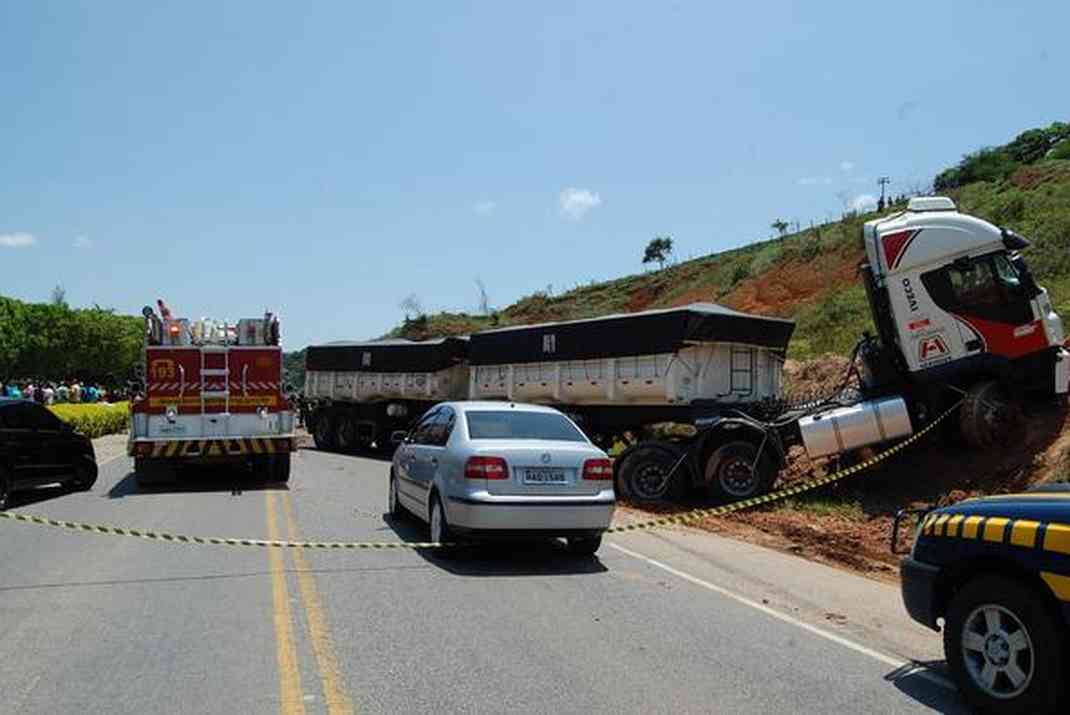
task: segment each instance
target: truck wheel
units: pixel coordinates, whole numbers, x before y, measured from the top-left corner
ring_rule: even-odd
[[[1049,611],[1048,606],[1036,591],[1016,581],[1000,576],[983,576],[970,582],[953,597],[948,609],[944,634],[945,657],[964,697],[981,712],[1020,713],[1056,712],[1065,686],[1064,682],[1066,657],[1062,625]]]
[[[269,472],[270,478],[273,483],[282,484],[288,483],[290,477],[291,467],[291,455],[288,453],[274,455],[270,462]]]
[[[353,420],[349,415],[343,414],[339,414],[334,421],[335,425],[335,438],[334,442],[340,452],[347,453],[354,453],[357,449],[356,425]]]
[[[1021,423],[1021,414],[1017,406],[1012,403],[1005,391],[997,381],[986,381],[970,386],[959,409],[959,423],[963,438],[969,446],[978,449],[986,449],[1009,440]]]
[[[703,477],[717,499],[730,502],[748,499],[766,493],[775,479],[777,470],[769,453],[763,453],[759,459],[757,446],[748,441],[735,441],[722,445],[711,454],[706,463]]]
[[[313,437],[316,448],[325,451],[331,451],[334,447],[334,438],[335,436],[332,417],[329,412],[323,411],[315,416],[313,427]]]
[[[680,465],[673,471],[682,454],[681,450],[671,443],[665,442],[645,442],[634,446],[620,461],[619,478],[624,495],[637,502],[646,503],[682,497],[687,485],[687,471],[685,465]]]

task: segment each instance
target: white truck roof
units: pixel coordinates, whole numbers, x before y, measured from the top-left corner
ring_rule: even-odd
[[[907,211],[866,222],[863,231],[867,259],[877,273],[883,275],[892,275],[931,263],[948,263],[962,256],[972,256],[1005,248],[1001,228],[979,218],[958,212],[952,200],[945,197],[916,197],[909,202]]]

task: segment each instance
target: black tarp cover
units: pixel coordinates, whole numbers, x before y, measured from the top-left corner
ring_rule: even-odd
[[[472,365],[487,365],[591,359],[673,353],[690,341],[737,343],[785,351],[795,326],[791,320],[751,315],[710,303],[695,303],[681,307],[606,316],[589,319],[504,328],[476,333],[470,337],[469,358]]]
[[[469,339],[461,337],[448,337],[440,339],[417,342],[399,339],[363,342],[341,342],[309,347],[306,354],[306,371],[343,371],[388,373],[435,372],[465,362]]]

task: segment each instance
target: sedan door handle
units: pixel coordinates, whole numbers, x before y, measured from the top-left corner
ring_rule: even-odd
[[[430,460],[431,464],[436,466],[438,465],[438,461],[437,457],[432,457]]]

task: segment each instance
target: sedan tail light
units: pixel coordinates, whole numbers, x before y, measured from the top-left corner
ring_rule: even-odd
[[[583,480],[611,480],[613,477],[613,467],[611,459],[597,458],[585,460],[583,467]]]
[[[486,456],[472,456],[465,462],[465,477],[471,479],[503,480],[508,478],[508,464],[502,457]]]

